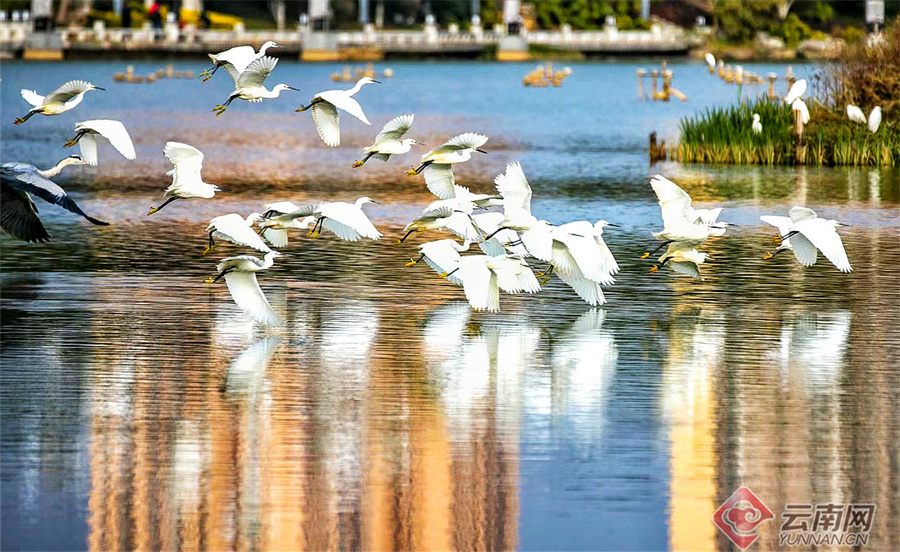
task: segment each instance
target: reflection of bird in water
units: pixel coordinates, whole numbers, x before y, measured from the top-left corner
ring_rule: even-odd
[[[699,265],[704,263],[710,255],[699,252],[690,244],[683,242],[671,242],[668,246],[667,250],[658,260],[659,264],[653,266],[650,270],[651,274],[657,272],[660,267],[668,265],[673,271],[683,274],[688,275],[701,280],[703,279],[699,270]]]
[[[30,242],[48,242],[50,237],[40,220],[37,209],[31,198],[33,194],[48,202],[58,205],[71,212],[80,215],[93,224],[105,226],[109,224],[85,214],[62,188],[49,179],[57,175],[64,167],[75,164],[83,164],[84,160],[78,156],[74,155],[63,159],[53,168],[42,171],[30,164],[15,162],[3,163],[0,167],[0,227],[15,237]]]
[[[281,341],[276,335],[260,339],[244,349],[229,366],[226,373],[226,391],[230,394],[244,396],[252,399],[258,394],[263,384],[267,369]]]
[[[846,362],[845,355],[852,314],[844,310],[824,313],[804,313],[786,318],[781,334],[781,343],[782,365],[784,369],[792,364],[804,370],[810,391],[815,391],[825,386],[834,386],[839,382],[841,371]]]

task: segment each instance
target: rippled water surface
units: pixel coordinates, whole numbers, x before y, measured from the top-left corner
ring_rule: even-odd
[[[341,148],[324,148],[308,114],[293,113],[340,68],[282,61],[271,78],[303,89],[257,106],[238,101],[220,118],[209,111],[230,92],[230,80],[167,80],[143,85],[112,83],[120,62],[2,65],[1,157],[48,167],[65,155],[74,122],[95,118],[121,118],[133,136],[139,159],[130,163],[101,145],[99,168],[71,167],[57,179],[88,213],[112,223],[99,228],[38,200],[52,242],[38,247],[1,236],[2,377],[2,542],[2,549],[429,549],[732,549],[710,520],[720,503],[745,484],[777,515],[759,527],[759,549],[775,549],[786,503],[876,503],[868,550],[900,550],[900,388],[898,311],[900,307],[900,172],[890,169],[740,168],[646,164],[646,139],[651,130],[674,144],[679,117],[736,99],[736,90],[712,79],[698,64],[676,64],[674,85],[689,96],[689,103],[641,103],[636,100],[635,64],[580,64],[562,89],[524,89],[519,81],[530,65],[464,64],[394,64],[396,76],[357,95],[374,127],[343,117]],[[535,190],[534,213],[554,223],[601,218],[622,225],[604,234],[622,269],[602,308],[590,308],[555,279],[538,296],[502,296],[500,314],[471,313],[460,289],[422,267],[403,268],[422,236],[395,248],[402,226],[431,200],[421,180],[402,176],[413,155],[352,170],[349,166],[385,120],[404,112],[417,113],[412,136],[433,146],[465,130],[487,133],[489,153],[457,169],[457,181],[484,192],[508,161],[521,160]],[[268,332],[246,320],[223,286],[203,284],[221,257],[246,252],[228,243],[204,258],[206,221],[219,214],[256,212],[268,201],[354,199],[362,194],[383,201],[369,212],[387,239],[354,243],[297,235],[275,266],[259,276],[262,287],[287,327]],[[712,255],[701,282],[663,270],[653,275],[639,258],[661,221],[648,178],[659,171],[684,186],[699,206],[724,205],[724,219],[739,225],[703,247]],[[805,270],[788,254],[763,262],[773,231],[757,221],[760,214],[782,214],[798,203],[852,225],[841,231],[854,272],[844,275],[824,260]],[[204,179],[230,189],[211,200],[181,201],[148,218],[167,184],[163,143],[171,138],[205,151]],[[69,78],[86,78],[109,91],[92,93],[70,114],[10,125],[28,109],[17,93],[23,86],[44,93]],[[137,63],[139,75],[161,64]]]

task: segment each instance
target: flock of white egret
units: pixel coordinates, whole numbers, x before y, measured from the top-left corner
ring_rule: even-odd
[[[536,218],[531,211],[532,190],[520,163],[511,163],[495,179],[496,191],[480,195],[455,182],[452,165],[470,160],[474,152],[482,152],[488,136],[465,132],[424,154],[418,167],[407,171],[408,176],[423,174],[428,190],[438,197],[404,228],[406,234],[395,242],[398,246],[411,234],[444,229],[464,241],[445,239],[424,243],[406,265],[411,268],[422,260],[443,277],[461,287],[473,310],[499,311],[501,290],[510,294],[538,292],[554,273],[590,306],[606,303],[602,287],[614,284],[619,267],[603,236],[604,227],[617,226],[604,221],[575,221],[557,225]],[[230,256],[217,263],[217,275],[206,280],[210,284],[224,278],[235,303],[258,323],[268,326],[282,325],[256,280],[256,273],[271,267],[288,243],[289,230],[306,230],[309,238],[326,231],[345,241],[382,238],[362,208],[375,200],[363,196],[354,202],[324,202],[300,206],[288,201],[272,203],[246,217],[234,212],[212,218],[205,230],[210,238],[203,255],[215,250],[217,238],[264,253],[263,260],[251,255]],[[31,242],[46,242],[50,238],[39,218],[31,194],[58,205],[98,225],[109,224],[85,214],[52,179],[68,164],[97,164],[97,136],[102,136],[127,159],[135,159],[134,148],[124,124],[111,120],[93,120],[75,124],[75,137],[64,146],[79,144],[82,156],[67,157],[45,172],[25,163],[3,163],[0,226],[14,237]],[[709,237],[722,236],[729,224],[718,220],[723,208],[695,209],[687,192],[658,174],[649,181],[662,209],[663,229],[652,234],[661,244],[651,255],[666,248],[649,272],[665,267],[701,279],[700,267],[709,255],[697,250]],[[794,207],[787,216],[762,216],[761,220],[778,228],[777,250],[764,258],[771,258],[790,248],[802,266],[815,264],[818,250],[842,272],[852,271],[836,228],[842,223],[819,218],[810,208]],[[220,116],[234,99],[253,101],[277,97],[281,90],[294,89],[281,83],[268,92],[263,83],[278,62],[264,53],[276,44],[268,42],[258,52],[248,45],[210,56],[215,66],[201,75],[205,82],[221,67],[235,80],[235,89],[225,103],[214,108]],[[211,198],[222,189],[201,179],[203,152],[185,143],[169,141],[162,152],[172,164],[172,183],[165,191],[165,202],[147,212],[151,215],[177,199]],[[370,124],[359,104],[352,97],[366,84],[376,81],[364,76],[352,89],[321,92],[297,111],[312,110],[319,136],[328,147],[340,144],[338,109]],[[35,107],[14,122],[19,125],[35,114],[57,115],[75,108],[89,90],[104,90],[84,81],[73,80],[44,97],[31,90],[22,90],[22,97]],[[410,151],[416,140],[403,137],[413,125],[414,115],[405,114],[388,121],[353,167],[360,167],[373,157],[382,161]],[[798,80],[789,94],[792,102],[800,101],[805,89]],[[547,268],[536,275],[530,263],[537,261]],[[474,242],[483,254],[466,254]],[[863,116],[854,110],[850,118]]]

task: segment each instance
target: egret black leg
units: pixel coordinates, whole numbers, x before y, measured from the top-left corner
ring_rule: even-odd
[[[361,160],[357,160],[352,166],[353,168],[357,168],[362,166],[376,153],[374,152],[370,152]]]
[[[232,271],[233,270],[229,268],[229,269],[224,270],[218,274],[215,278],[209,278],[204,282],[209,283],[215,283],[223,277]]]
[[[24,117],[16,118],[14,122],[15,125],[18,125],[24,123],[36,113],[38,112],[34,111],[29,111]]]
[[[84,131],[79,131],[74,138],[68,141],[64,144],[64,147],[71,147],[75,145],[83,136],[86,132]]]
[[[302,106],[294,111],[296,112],[303,112],[309,110],[314,105],[323,101],[322,99],[317,97],[312,100],[309,104],[305,106],[301,105]]]
[[[166,200],[163,204],[158,207],[151,207],[151,208],[148,213],[148,216],[153,214],[159,211],[173,201],[180,198],[176,197],[170,197],[166,199]]]
[[[413,229],[407,232],[401,239],[395,241],[394,243],[395,245],[399,245],[403,243],[412,233],[416,231],[417,230]]]
[[[673,240],[667,240],[661,244],[655,249],[651,252],[647,253],[644,253],[641,257],[641,259],[645,259],[654,254],[664,247],[668,246],[669,244],[673,243]]]

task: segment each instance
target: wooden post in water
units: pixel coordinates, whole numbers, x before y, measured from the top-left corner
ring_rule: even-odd
[[[638,99],[641,101],[646,100],[646,95],[644,87],[643,80],[647,73],[647,71],[641,68],[637,70],[636,74],[638,79]]]
[[[779,100],[779,96],[777,94],[775,90],[775,82],[777,79],[777,74],[773,73],[768,73],[767,77],[769,82],[768,93],[768,99],[774,102]]]

